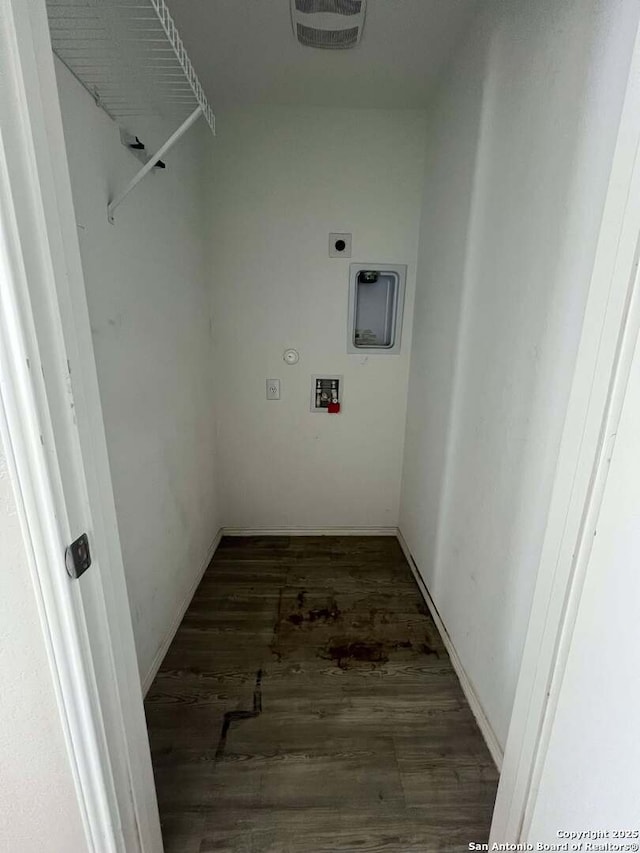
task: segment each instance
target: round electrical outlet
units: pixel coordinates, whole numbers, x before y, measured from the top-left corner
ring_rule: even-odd
[[[349,233],[333,233],[329,235],[329,257],[343,257],[350,258],[351,256],[352,235]]]
[[[283,355],[283,359],[287,364],[292,365],[298,363],[299,359],[299,353],[294,349],[286,349]]]

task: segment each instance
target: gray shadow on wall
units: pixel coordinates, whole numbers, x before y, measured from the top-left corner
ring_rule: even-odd
[[[553,477],[584,308],[608,169],[602,119],[593,88],[606,77],[596,65],[606,55],[594,13],[577,16],[568,5],[545,2],[504,4],[491,26],[475,28],[428,125],[437,130],[429,148],[417,291],[404,476],[402,527],[457,651],[501,744],[506,738],[546,522]],[[456,164],[454,173],[441,163]]]
[[[413,327],[411,367],[409,385],[400,525],[430,591],[434,594],[448,439],[451,427],[452,407],[465,283],[467,278],[471,223],[477,180],[486,57],[480,37],[478,49],[462,71],[455,65],[450,68],[428,113],[424,186]]]

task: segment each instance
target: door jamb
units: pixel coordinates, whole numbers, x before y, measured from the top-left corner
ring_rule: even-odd
[[[525,838],[536,792],[536,773],[542,762],[570,639],[592,534],[589,518],[596,512],[615,436],[615,419],[624,390],[628,350],[635,341],[637,312],[632,311],[640,218],[640,39],[637,35],[623,110],[552,496],[552,500],[494,816],[490,841],[519,841]],[[101,558],[105,576],[111,571],[118,589],[104,590],[107,622],[113,618],[114,595],[126,593],[106,452],[88,321],[75,224],[57,92],[43,0],[1,0],[14,22],[19,68],[37,82],[37,97],[24,98],[21,108],[34,145],[32,193],[37,189],[46,217],[46,229],[35,237],[41,250],[50,253],[56,280],[48,283],[61,314],[48,317],[52,334],[74,351],[73,399],[82,402],[85,426],[78,420],[79,443],[88,481],[87,509],[92,509],[95,533],[106,549]],[[17,298],[21,316],[2,328],[3,344],[2,397],[37,578],[43,584],[59,582],[62,533],[60,529],[61,493],[52,480],[52,458],[36,445],[54,432],[44,386],[25,362],[40,365],[34,330],[44,318],[35,319],[27,278],[14,275],[2,292],[2,308]],[[52,654],[59,680],[59,696],[67,712],[69,742],[88,824],[95,840],[112,834],[114,847],[94,846],[94,850],[118,849],[117,829],[120,819],[110,794],[110,763],[102,753],[99,709],[105,712],[90,669],[91,651],[82,628],[84,613],[74,587],[58,590],[65,617],[61,622],[56,600],[41,596],[44,626],[52,638]],[[135,749],[126,730],[133,710],[139,728],[142,701],[136,667],[137,688],[132,682],[131,649],[117,648],[113,622],[107,639],[113,644],[113,669],[121,689],[123,739],[117,748],[126,750],[126,766],[148,760],[148,747]],[[141,827],[140,850],[161,850],[154,790],[152,805],[135,802],[138,816],[146,811],[147,832]],[[64,674],[54,639],[66,642],[76,669],[70,682]],[[57,243],[66,264],[52,254],[50,242]],[[90,442],[87,434],[97,427],[99,432]],[[22,330],[23,340],[9,333]]]
[[[3,275],[0,378],[7,425],[6,434],[23,511],[22,522],[33,554],[34,580],[39,588],[43,631],[50,641],[51,661],[71,760],[90,850],[158,853],[163,846],[111,480],[55,71],[44,0],[0,0],[0,48],[5,55],[7,108],[2,110],[2,149],[8,161],[0,187],[3,215],[15,218],[5,233],[13,274]],[[95,563],[80,580],[70,581],[64,563],[64,546],[86,529],[89,534]]]
[[[111,771],[105,758],[99,721],[96,717],[90,687],[73,590],[60,569],[64,552],[64,521],[59,521],[46,444],[41,438],[47,434],[41,415],[41,393],[33,379],[31,365],[36,363],[33,337],[27,334],[21,322],[20,292],[24,289],[24,272],[15,251],[17,243],[16,224],[12,221],[5,150],[0,136],[0,432],[13,482],[43,634],[78,802],[89,849],[97,851],[117,851],[115,828],[111,818]]]
[[[581,335],[555,475],[547,524],[494,813],[489,844],[527,842],[539,783],[578,610],[599,509],[639,327],[637,270],[640,227],[640,27],[636,34]]]

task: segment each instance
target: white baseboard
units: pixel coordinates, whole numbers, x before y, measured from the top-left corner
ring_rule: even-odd
[[[225,527],[222,532],[226,536],[393,536],[397,536],[397,527],[338,527],[316,528],[264,528],[266,529]]]
[[[462,664],[451,639],[415,562],[401,531],[397,529],[397,536],[398,540],[432,617],[440,634],[464,693],[498,771],[501,771],[503,760],[503,750],[495,734],[470,680]]]
[[[180,605],[168,631],[150,666],[149,670],[142,682],[142,693],[146,695],[172,642],[199,584],[217,549],[223,535],[223,528],[220,528],[212,543],[192,585]]]

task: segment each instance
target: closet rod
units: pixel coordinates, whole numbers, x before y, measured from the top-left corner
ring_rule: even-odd
[[[147,162],[138,172],[125,188],[111,201],[109,202],[107,210],[109,223],[114,223],[114,214],[115,210],[144,177],[153,169],[158,160],[162,159],[163,155],[179,140],[203,113],[202,107],[198,106],[191,114]]]

